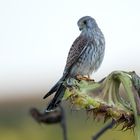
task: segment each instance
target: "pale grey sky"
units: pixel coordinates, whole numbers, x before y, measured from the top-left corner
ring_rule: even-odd
[[[107,1],[99,0],[68,0],[70,1],[62,0],[23,0],[1,0],[0,3],[0,77],[0,98],[7,98],[7,94],[11,98],[16,97],[14,96],[21,97],[34,93],[43,96],[47,91],[62,75],[68,51],[74,40],[80,33],[77,26],[77,20],[81,17],[87,15],[94,17],[105,36],[106,42],[106,51],[104,60],[100,68],[93,76],[94,78],[98,80],[114,70],[125,70],[129,71],[134,70],[140,75],[140,68],[139,64],[140,56],[140,41],[139,37],[140,31],[140,0],[105,0]]]

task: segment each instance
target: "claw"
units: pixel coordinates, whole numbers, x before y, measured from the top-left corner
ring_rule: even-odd
[[[88,77],[80,75],[77,75],[76,78],[81,81],[81,80],[90,81],[94,81],[94,79],[90,79],[89,75]]]

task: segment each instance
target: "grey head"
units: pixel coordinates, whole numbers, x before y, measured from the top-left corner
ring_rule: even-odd
[[[97,23],[96,23],[95,19],[89,16],[83,16],[85,17],[80,18],[77,23],[77,24],[79,28],[79,30],[82,30],[80,31],[85,30],[86,30],[90,29],[91,30],[98,27]]]

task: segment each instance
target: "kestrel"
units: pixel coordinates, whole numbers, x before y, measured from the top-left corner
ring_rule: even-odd
[[[92,73],[93,72],[97,71],[102,62],[104,57],[105,47],[105,41],[104,36],[97,24],[94,18],[93,18],[89,16],[85,16],[85,17],[80,18],[77,23],[80,31],[81,31],[80,35],[77,38],[73,43],[69,51],[67,59],[65,68],[63,74],[62,78],[58,81],[44,97],[44,99],[46,98],[55,92],[55,94],[52,100],[49,104],[47,108],[47,112],[48,111],[52,110],[57,107],[63,97],[66,87],[62,83],[70,78],[76,78],[77,76],[78,75],[83,76],[87,76],[89,77]]]

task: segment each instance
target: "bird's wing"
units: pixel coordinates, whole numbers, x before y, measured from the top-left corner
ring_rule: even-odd
[[[74,62],[78,62],[77,61],[81,55],[84,51],[88,43],[88,39],[83,36],[79,36],[73,43],[68,54],[67,60],[64,72],[64,75],[69,72],[69,71],[73,65],[74,64],[76,63]]]
[[[44,97],[45,98],[52,94],[54,90],[55,92],[56,90],[56,93],[54,97],[48,106],[47,109],[48,110],[54,109],[57,105],[58,104],[59,104],[64,94],[66,88],[67,87],[63,86],[63,80],[65,80],[69,75],[69,71],[70,71],[72,66],[76,63],[78,59],[84,52],[88,43],[88,40],[85,38],[81,36],[79,36],[74,42],[71,48],[70,49],[67,59],[66,66],[62,77],[56,85],[58,86],[53,86],[55,87],[51,89]]]
[[[85,49],[84,49],[86,46],[88,41],[85,37],[81,36],[79,36],[73,43],[71,47],[68,55],[66,64],[64,72],[62,77],[51,89],[43,98],[44,99],[51,95],[52,94],[60,88],[62,83],[64,83],[61,81],[65,80],[66,76],[67,77],[69,73],[69,71],[75,62],[77,62],[78,58],[81,56],[82,52],[84,52]]]

